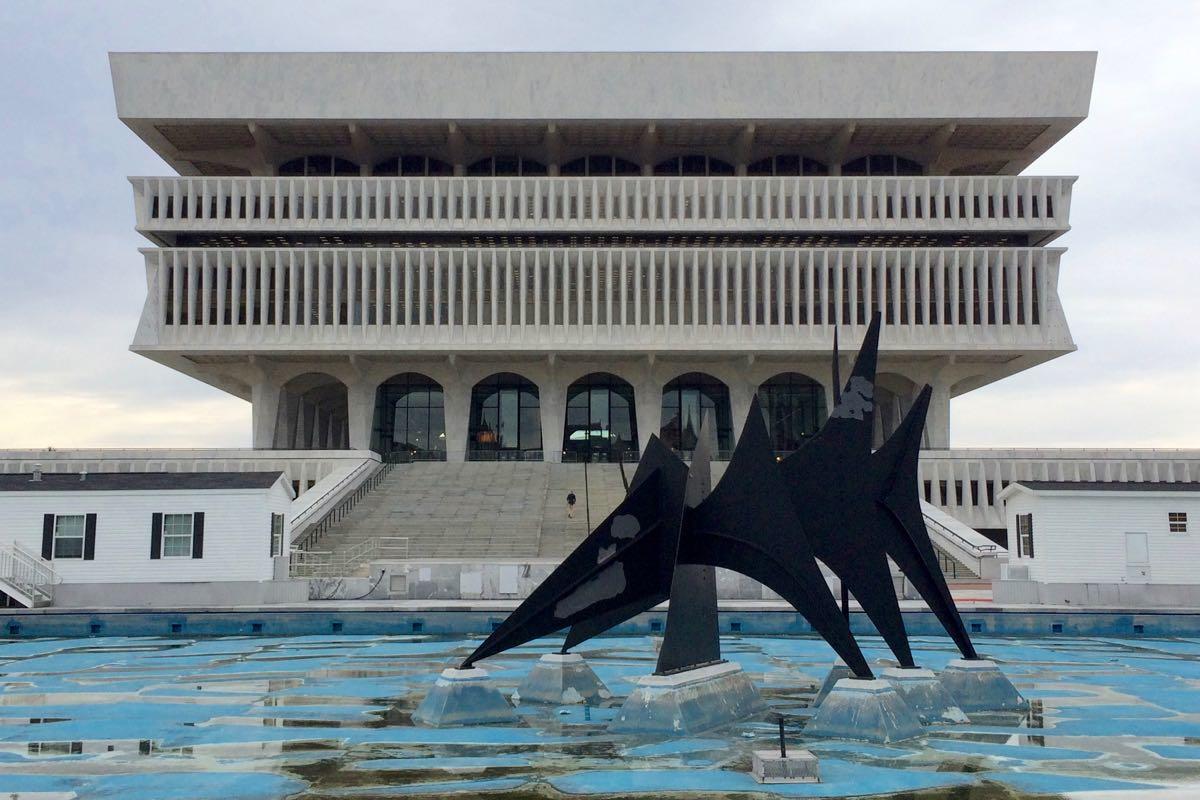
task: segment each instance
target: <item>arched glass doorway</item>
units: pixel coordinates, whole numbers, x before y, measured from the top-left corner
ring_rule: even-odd
[[[542,438],[538,389],[531,381],[515,373],[497,373],[482,380],[474,386],[472,393],[468,449],[468,460],[542,460]]]
[[[827,415],[825,393],[822,385],[805,375],[793,372],[785,372],[771,378],[759,386],[758,395],[774,451],[788,452],[796,450],[825,423]]]
[[[443,391],[441,385],[424,375],[417,373],[404,373],[393,376],[377,388],[372,447],[387,461],[441,461],[446,459],[446,441]]]
[[[572,383],[567,392],[566,419],[562,445],[564,461],[612,462],[637,460],[637,434],[633,387],[627,381],[608,373],[588,374]]]
[[[728,387],[723,382],[705,373],[694,372],[682,375],[667,383],[663,391],[660,437],[667,446],[684,453],[689,453],[695,449],[704,411],[713,414],[716,429],[718,450],[727,453],[732,450],[732,418]]]

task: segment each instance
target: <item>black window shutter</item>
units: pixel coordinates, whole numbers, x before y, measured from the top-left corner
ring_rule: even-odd
[[[44,514],[41,553],[41,557],[46,560],[52,560],[53,554],[53,542],[55,519],[55,514]]]
[[[163,522],[163,513],[153,513],[152,518],[150,557],[152,559],[161,559],[161,553]]]
[[[85,528],[84,549],[83,556],[84,560],[94,560],[95,554],[96,529],[97,517],[95,513],[88,513],[85,518]]]
[[[193,517],[192,559],[199,559],[203,557],[204,534],[204,512],[194,512]]]

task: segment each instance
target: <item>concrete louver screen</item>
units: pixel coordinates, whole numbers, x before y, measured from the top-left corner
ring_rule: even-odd
[[[693,509],[685,503],[689,467],[653,436],[630,483],[629,495],[463,664],[465,668],[479,660],[570,626],[564,651],[670,598],[667,638],[679,649],[665,660],[673,671],[712,662],[720,643],[669,636],[670,627],[689,615],[709,613],[690,592],[672,596],[673,579],[680,565],[723,567],[758,580],[790,602],[860,678],[872,673],[816,562],[824,562],[848,587],[902,666],[914,666],[907,635],[890,577],[889,555],[914,584],[966,658],[977,657],[937,563],[920,508],[917,486],[917,458],[930,392],[928,386],[881,450],[871,453],[875,376],[881,317],[875,313],[851,373],[826,424],[803,447],[781,462],[775,460],[761,409],[755,399],[722,482]]]

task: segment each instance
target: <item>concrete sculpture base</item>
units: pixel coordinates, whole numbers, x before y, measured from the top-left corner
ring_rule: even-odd
[[[610,698],[611,693],[586,662],[581,655],[572,653],[563,654],[549,653],[542,656],[518,688],[514,699],[522,703],[550,704],[555,705],[587,704],[594,705]]]
[[[902,668],[895,667],[883,669],[880,677],[886,681],[897,691],[907,704],[917,715],[923,724],[961,724],[969,721],[966,715],[932,670],[921,668]]]
[[[882,744],[910,739],[921,735],[922,727],[918,716],[905,702],[898,692],[886,680],[847,678],[838,681],[805,728],[804,735],[810,737],[859,740]]]
[[[1019,712],[1028,709],[1028,702],[1001,671],[995,663],[989,660],[956,659],[950,662],[939,676],[942,684],[964,712],[971,713],[994,711],[999,712]]]
[[[609,726],[611,732],[654,735],[691,735],[747,718],[764,709],[765,705],[756,688],[737,663],[723,662],[669,675],[651,675],[642,677]]]
[[[841,658],[837,658],[823,682],[812,704],[814,708],[819,706],[832,690],[838,681],[844,678],[854,678],[855,676],[853,672],[845,663]]]
[[[785,783],[815,783],[820,781],[818,758],[807,749],[789,750],[786,756],[781,755],[779,749],[753,751],[752,760],[752,776],[757,782],[766,784]]]
[[[492,681],[484,670],[477,668],[444,670],[412,716],[413,723],[430,727],[453,727],[466,725],[515,723],[519,721],[516,711]]]

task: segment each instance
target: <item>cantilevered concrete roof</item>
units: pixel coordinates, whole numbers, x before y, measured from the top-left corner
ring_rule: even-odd
[[[822,148],[924,148],[934,154],[955,149],[950,166],[980,165],[984,172],[1018,172],[1087,116],[1096,56],[1094,52],[964,52],[832,53],[772,52],[764,53],[115,53],[110,56],[118,116],[172,165],[185,172],[205,172],[197,163],[254,163],[221,154],[257,151],[269,162],[281,154],[304,150],[377,152],[448,147],[520,150],[545,146],[548,136],[561,148],[664,146],[682,148],[741,146],[752,152]]]
[[[1081,119],[1087,116],[1095,59],[1091,52],[770,53],[115,53],[110,56],[119,115],[122,119],[267,120],[604,120],[653,119],[702,120]]]

